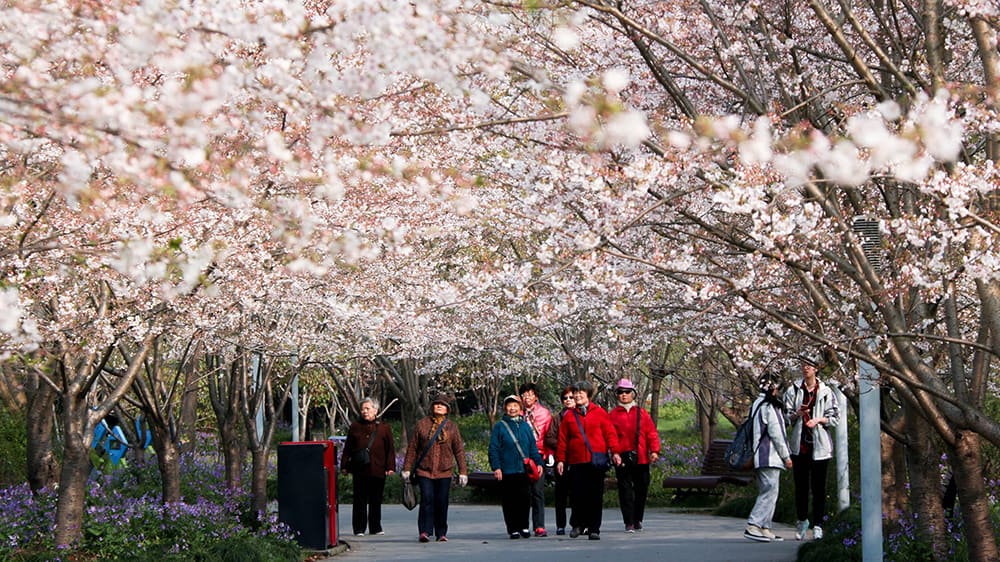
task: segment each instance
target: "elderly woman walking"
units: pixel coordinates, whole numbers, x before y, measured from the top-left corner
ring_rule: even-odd
[[[373,398],[364,398],[361,402],[360,409],[361,419],[353,422],[348,431],[341,461],[341,470],[345,475],[350,471],[353,475],[353,493],[352,526],[355,536],[364,536],[366,527],[371,534],[380,535],[384,534],[381,521],[381,508],[383,500],[386,477],[395,472],[395,451],[392,432],[389,426],[377,420],[378,404]]]
[[[420,491],[420,500],[418,518],[419,542],[428,543],[432,535],[440,542],[447,542],[449,496],[453,473],[457,464],[460,486],[465,486],[469,480],[463,441],[456,423],[448,419],[450,404],[446,396],[438,395],[432,403],[430,415],[418,421],[408,446],[401,476],[407,480],[414,472]]]
[[[650,414],[637,404],[635,387],[631,380],[622,377],[616,385],[616,395],[619,403],[609,414],[617,433],[622,453],[622,464],[615,468],[618,490],[619,502],[626,533],[641,532],[650,481],[650,464],[658,460],[660,449],[659,435]]]
[[[606,411],[590,401],[595,389],[589,381],[579,381],[572,384],[575,408],[566,414],[560,424],[556,458],[556,471],[561,475],[569,468],[570,486],[570,497],[572,505],[570,538],[575,538],[582,534],[587,534],[590,540],[600,540],[600,530],[603,512],[604,483],[606,472],[611,466],[620,464],[619,445],[617,434]]]
[[[502,501],[502,512],[509,539],[527,538],[531,536],[529,522],[532,476],[537,480],[540,476],[542,468],[542,459],[539,453],[532,428],[522,415],[522,401],[517,395],[510,395],[504,399],[503,406],[505,414],[493,427],[488,448],[489,461],[495,476],[501,483]],[[530,458],[536,465],[535,475],[527,473],[525,460]]]

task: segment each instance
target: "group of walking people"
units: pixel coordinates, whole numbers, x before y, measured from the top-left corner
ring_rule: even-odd
[[[835,449],[829,429],[838,425],[840,418],[838,403],[831,387],[818,378],[817,373],[822,366],[819,355],[801,355],[800,359],[802,375],[781,393],[782,385],[778,378],[768,372],[758,380],[760,394],[751,407],[751,415],[755,448],[753,459],[758,489],[758,495],[747,522],[743,537],[760,542],[774,542],[784,540],[772,531],[772,522],[778,498],[780,471],[792,468],[797,520],[794,534],[797,540],[806,539],[811,534],[814,539],[822,539],[825,514],[827,467]],[[790,435],[785,430],[789,424],[792,428]],[[812,499],[812,511],[809,510],[810,495]]]
[[[556,535],[586,536],[591,540],[600,540],[605,482],[608,471],[614,468],[625,533],[641,532],[650,479],[649,465],[660,457],[660,440],[651,416],[636,402],[636,389],[629,379],[621,379],[616,386],[617,406],[609,412],[591,401],[595,388],[588,381],[579,381],[561,390],[561,408],[550,410],[540,402],[536,385],[528,382],[503,400],[503,416],[493,427],[488,450],[490,467],[501,488],[503,520],[509,539],[548,536],[545,515],[545,480],[553,479]],[[432,400],[430,415],[417,422],[408,445],[400,474],[405,481],[414,476],[419,489],[418,538],[419,542],[447,542],[449,490],[457,468],[459,486],[468,484],[468,470],[459,426],[449,419],[450,401],[442,394]],[[354,473],[352,524],[354,535],[382,534],[381,507],[385,478],[396,471],[391,430],[377,419],[378,403],[369,397],[361,402],[361,418],[349,428],[341,460],[342,473]]]
[[[652,416],[637,403],[634,383],[625,377],[616,383],[617,405],[609,412],[592,401],[595,389],[589,381],[577,381],[560,392],[561,407],[550,410],[540,402],[537,387],[528,382],[503,400],[503,416],[492,428],[488,450],[490,468],[501,489],[503,522],[509,539],[547,536],[544,493],[547,479],[553,479],[555,502],[555,534],[601,539],[605,479],[613,468],[625,533],[641,532],[650,482],[650,465],[660,457],[660,441]],[[801,376],[781,394],[781,382],[769,373],[758,379],[760,393],[751,408],[754,449],[753,461],[759,493],[744,530],[744,537],[761,542],[782,541],[771,529],[778,495],[780,471],[793,469],[797,518],[795,538],[822,538],[827,466],[834,450],[829,428],[839,423],[839,410],[832,389],[817,377],[818,358],[803,356]],[[433,399],[430,414],[415,424],[400,474],[405,481],[413,478],[419,488],[418,541],[447,541],[449,493],[456,470],[460,487],[469,483],[464,443],[457,424],[448,417],[452,406],[444,394]],[[354,535],[382,534],[381,507],[386,477],[397,471],[391,430],[378,420],[378,403],[369,397],[361,401],[361,418],[349,428],[341,462],[342,471],[354,473],[352,524]]]

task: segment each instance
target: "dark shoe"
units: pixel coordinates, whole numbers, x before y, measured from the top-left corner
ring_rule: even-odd
[[[436,538],[437,542],[448,542],[448,540],[446,536],[441,536]]]
[[[420,533],[419,539],[417,540],[422,543],[426,543],[430,542],[430,540],[427,533]]]
[[[635,523],[634,527],[636,532],[642,532],[643,528],[642,523],[641,521]]]
[[[523,538],[528,538],[531,536],[531,532],[527,529],[525,529],[520,531],[520,536]]]
[[[570,538],[577,538],[582,532],[582,530],[578,527],[573,527],[570,532],[569,534]]]
[[[557,528],[556,533],[556,535],[562,536],[566,534],[566,532],[564,528]]]
[[[541,527],[534,529],[534,535],[537,537],[548,537],[547,533],[545,529]]]
[[[512,539],[520,539],[520,533],[516,532],[512,532],[514,533],[509,533],[509,538]]]
[[[600,533],[598,532],[590,532],[588,535],[588,539],[591,540],[600,540]]]

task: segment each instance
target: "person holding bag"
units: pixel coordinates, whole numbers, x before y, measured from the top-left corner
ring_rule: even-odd
[[[621,463],[619,444],[617,434],[606,411],[590,401],[595,389],[589,381],[578,381],[571,385],[576,407],[565,415],[560,424],[556,456],[556,471],[560,476],[569,468],[570,484],[570,496],[572,507],[570,522],[571,528],[570,537],[575,538],[582,534],[587,534],[590,540],[599,540],[602,519],[605,474],[612,464],[617,465]]]
[[[372,398],[365,397],[361,402],[360,408],[361,419],[354,422],[349,428],[341,459],[341,472],[346,475],[350,472],[353,476],[352,528],[355,536],[364,536],[366,528],[373,535],[384,535],[381,519],[381,509],[383,501],[386,477],[395,472],[395,450],[391,428],[377,419],[378,411],[378,403]]]
[[[418,516],[419,543],[428,543],[432,534],[440,542],[447,542],[449,493],[453,474],[457,463],[459,485],[464,487],[468,482],[468,471],[463,441],[456,423],[448,419],[450,404],[446,396],[438,395],[431,404],[431,414],[417,422],[407,449],[402,476],[404,480],[410,478],[411,472],[415,473],[420,490],[420,502]]]
[[[542,459],[537,447],[532,429],[522,415],[522,400],[514,394],[504,398],[503,407],[505,414],[493,427],[488,448],[489,462],[496,478],[501,484],[503,518],[510,539],[527,538],[531,536],[529,525],[531,486],[541,477]]]
[[[651,416],[636,403],[636,390],[631,380],[622,377],[615,386],[618,404],[609,414],[612,423],[616,430],[622,454],[622,463],[615,468],[619,501],[626,533],[634,533],[643,529],[642,524],[650,481],[650,464],[659,458],[660,444],[659,436]]]

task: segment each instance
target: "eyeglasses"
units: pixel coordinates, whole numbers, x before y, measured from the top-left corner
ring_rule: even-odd
[[[569,400],[573,400],[574,399],[572,395],[567,395],[562,397],[563,401]]]
[[[617,389],[617,394],[626,394],[631,393],[634,391],[630,389]]]

